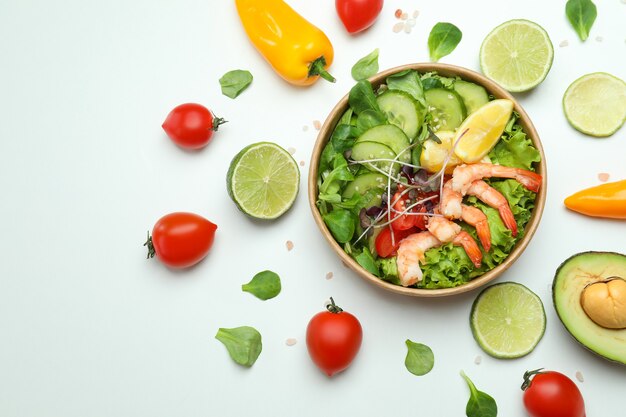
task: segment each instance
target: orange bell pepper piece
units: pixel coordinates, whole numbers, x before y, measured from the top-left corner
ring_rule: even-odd
[[[565,206],[569,209],[588,216],[619,219],[626,219],[626,179],[620,181],[608,183],[582,190],[566,198],[564,201]]]

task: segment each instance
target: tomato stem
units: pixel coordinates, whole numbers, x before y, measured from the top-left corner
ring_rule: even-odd
[[[308,77],[310,77],[318,75],[324,79],[333,83],[337,80],[325,69],[326,61],[323,55],[311,62],[309,65]]]
[[[229,122],[223,118],[217,117],[213,117],[212,125],[212,129],[213,131],[217,131],[220,125]]]
[[[148,250],[148,254],[146,259],[149,259],[154,257],[156,253],[155,250],[149,231],[147,233],[147,239],[143,246],[147,246]]]
[[[332,297],[330,297],[330,305],[329,303],[326,307],[328,311],[334,314],[337,314],[343,312],[343,309],[336,305]]]
[[[521,384],[521,389],[524,391],[530,386],[532,381],[531,377],[532,377],[537,374],[544,373],[541,371],[545,368],[541,368],[531,371],[526,371],[523,376],[524,380],[522,386]]]

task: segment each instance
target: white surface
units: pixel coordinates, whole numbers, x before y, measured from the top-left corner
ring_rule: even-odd
[[[597,173],[608,172],[613,180],[626,178],[626,127],[608,139],[590,139],[571,129],[562,114],[560,102],[567,85],[583,74],[603,70],[626,80],[626,4],[619,0],[598,0],[598,17],[588,41],[582,44],[564,17],[564,1],[388,2],[374,28],[354,38],[346,34],[330,1],[290,0],[292,6],[325,31],[335,46],[334,85],[322,81],[307,89],[293,88],[277,77],[247,40],[231,1],[67,1],[1,0],[0,5],[0,184],[0,413],[1,417],[81,416],[308,416],[332,415],[463,416],[469,392],[458,372],[462,369],[497,400],[501,417],[524,417],[519,387],[524,370],[543,367],[563,372],[573,379],[579,370],[585,379],[579,386],[585,398],[588,416],[621,414],[626,369],[598,358],[574,342],[559,322],[551,302],[550,285],[557,266],[570,255],[583,250],[626,251],[624,222],[591,219],[566,212],[561,200],[576,190],[599,183]],[[317,133],[311,122],[321,120],[353,84],[349,71],[355,60],[380,47],[380,70],[405,63],[428,61],[426,38],[436,21],[453,21],[463,32],[463,42],[444,61],[477,70],[481,39],[496,25],[511,18],[528,18],[547,29],[556,50],[553,67],[545,82],[533,92],[517,96],[535,123],[546,151],[549,174],[548,201],[540,227],[521,259],[500,279],[522,282],[541,296],[549,319],[545,336],[531,356],[511,361],[494,360],[483,353],[473,340],[468,323],[469,308],[478,291],[448,299],[412,299],[379,290],[346,269],[326,245],[312,220],[306,199],[308,161]],[[246,144],[267,139],[296,149],[295,159],[303,162],[300,194],[292,211],[273,224],[256,224],[239,213],[226,194],[224,177],[231,157]],[[145,257],[144,236],[160,216],[172,211],[196,211],[219,225],[211,256],[192,270],[174,272]],[[363,348],[350,369],[329,381],[309,360],[304,340],[307,322],[331,295],[347,310],[358,316],[364,328]],[[160,126],[170,108],[184,102],[201,102],[228,120],[203,152],[182,152],[167,139]],[[232,363],[223,345],[213,338],[218,328],[253,325],[263,334],[263,353],[250,370]],[[277,271],[283,279],[283,291],[277,299],[263,302],[241,291],[239,286],[263,268]],[[437,359],[432,373],[416,378],[404,369],[405,338],[431,345]],[[226,70],[249,69],[255,76],[252,86],[234,101],[220,94],[218,79]],[[421,11],[412,34],[392,33],[395,8]],[[285,241],[293,240],[294,250],[287,252]],[[286,346],[287,338],[297,338],[297,345]]]

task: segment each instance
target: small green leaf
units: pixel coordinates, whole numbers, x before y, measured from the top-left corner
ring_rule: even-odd
[[[374,110],[380,112],[380,110],[371,83],[366,80],[361,80],[349,91],[349,106],[353,109],[354,113],[358,114],[366,110]]]
[[[360,113],[357,119],[356,125],[356,129],[355,133],[359,136],[368,130],[376,126],[382,125],[387,123],[387,119],[385,115],[378,111],[369,109],[364,111]]]
[[[354,234],[356,227],[356,218],[350,211],[343,209],[336,209],[323,216],[323,219],[334,237],[339,243],[345,243],[350,241]]]
[[[252,74],[246,70],[232,70],[223,75],[219,80],[221,86],[222,94],[233,99],[235,98],[249,86],[253,80]]]
[[[431,60],[435,62],[441,58],[451,53],[456,47],[462,39],[462,32],[453,24],[445,22],[438,22],[432,29],[429,36],[428,43]]]
[[[424,375],[430,372],[434,365],[434,355],[430,347],[423,344],[413,342],[407,339],[405,343],[406,343],[408,350],[405,360],[405,365],[408,371],[415,375],[420,376]]]
[[[281,281],[279,276],[272,271],[266,270],[256,274],[249,283],[242,285],[242,291],[250,293],[262,300],[267,300],[275,297],[281,292]]]
[[[364,268],[368,271],[376,276],[380,276],[380,272],[376,263],[369,249],[365,247],[362,252],[355,256],[354,257],[357,262]]]
[[[254,327],[245,326],[230,329],[224,328],[219,328],[215,338],[225,345],[231,358],[238,364],[249,367],[253,365],[262,351],[262,340],[261,335]]]
[[[592,26],[597,16],[597,9],[594,3],[590,0],[569,0],[566,4],[566,14],[571,24],[577,33],[581,41],[585,41],[588,37]]]
[[[356,63],[352,68],[351,73],[352,77],[357,81],[363,80],[368,78],[374,75],[378,72],[379,68],[378,57],[379,59],[379,49],[377,48],[369,54],[358,61]]]
[[[470,390],[470,396],[466,408],[466,417],[497,417],[497,405],[495,400],[489,395],[481,391],[477,390],[473,383],[462,370],[461,375],[466,382]]]

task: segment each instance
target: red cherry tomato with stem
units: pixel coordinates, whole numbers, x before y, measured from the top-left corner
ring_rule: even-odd
[[[224,119],[214,116],[210,110],[200,104],[192,103],[186,103],[176,107],[170,112],[162,125],[162,127],[171,140],[179,146],[185,149],[195,150],[205,147],[209,142],[214,132],[217,131],[220,125],[227,122]]]
[[[327,307],[327,311],[316,314],[309,322],[306,333],[306,341],[309,354],[314,363],[327,375],[331,376],[346,369],[351,363],[359,351],[362,341],[362,326],[356,317],[337,306],[331,296],[331,302]]]
[[[335,3],[337,12],[347,31],[351,34],[356,34],[372,26],[382,9],[383,5],[383,0],[336,0]]]
[[[217,226],[203,217],[193,213],[177,212],[165,215],[156,222],[152,232],[152,237],[148,232],[148,238],[144,245],[148,247],[148,259],[155,256],[164,264],[173,268],[184,268],[192,266],[204,259],[213,245],[214,237]]]
[[[558,372],[552,371],[543,371],[539,369],[532,371],[527,371],[524,375],[524,382],[521,387],[524,392],[523,397],[523,401],[528,414],[532,417],[586,417],[583,397],[575,383],[568,377]]]

